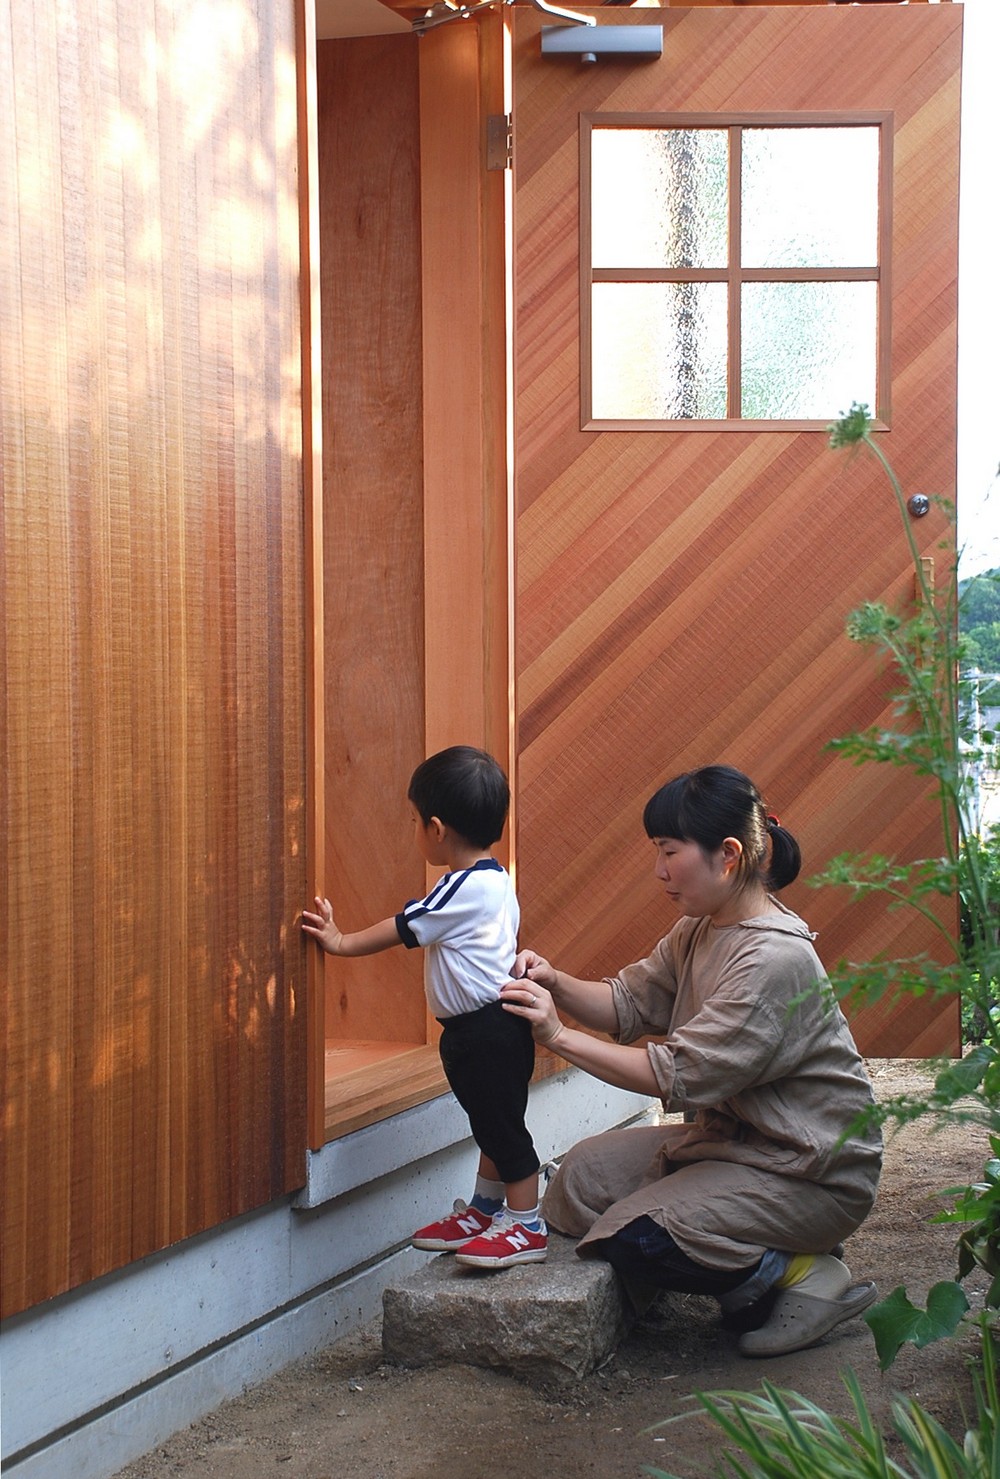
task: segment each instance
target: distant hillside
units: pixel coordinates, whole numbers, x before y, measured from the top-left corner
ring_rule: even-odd
[[[959,582],[959,627],[968,648],[963,667],[975,667],[986,673],[1000,673],[1000,569],[993,569]]]

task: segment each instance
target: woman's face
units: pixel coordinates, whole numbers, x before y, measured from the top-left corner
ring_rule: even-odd
[[[655,876],[663,883],[668,896],[682,914],[693,917],[714,916],[720,913],[733,897],[740,847],[730,838],[714,853],[708,853],[694,841],[663,837],[652,839],[656,849]]]

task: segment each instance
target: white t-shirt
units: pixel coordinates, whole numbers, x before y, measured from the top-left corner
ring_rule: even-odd
[[[426,950],[424,975],[427,1000],[435,1017],[444,1018],[469,1012],[496,1001],[516,956],[520,909],[508,873],[496,859],[483,859],[467,869],[443,875],[424,899],[410,901],[395,918],[402,943],[409,948],[422,947]]]

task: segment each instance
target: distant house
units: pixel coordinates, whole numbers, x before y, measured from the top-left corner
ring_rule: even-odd
[[[973,822],[978,831],[983,832],[992,827],[1000,826],[1000,743],[997,738],[1000,734],[1000,706],[982,702],[984,695],[996,690],[1000,682],[1000,675],[972,670],[967,675],[971,706],[970,719],[974,745],[968,765],[972,789]]]
[[[402,793],[419,757],[458,739],[491,747],[511,773],[515,797],[508,849],[523,904],[523,938],[578,974],[600,976],[645,953],[665,925],[639,820],[644,799],[670,773],[722,758],[751,771],[802,842],[809,872],[848,848],[921,855],[938,847],[936,808],[905,774],[856,771],[823,748],[830,737],[877,721],[886,708],[886,675],[844,637],[844,615],[863,599],[910,600],[910,556],[875,467],[829,452],[825,426],[852,399],[868,398],[903,483],[954,492],[959,4],[779,4],[594,9],[597,27],[663,26],[659,58],[583,60],[542,50],[543,8],[499,4],[416,33],[318,37],[312,0],[77,0],[73,6],[8,5],[0,31],[0,400],[3,755],[0,971],[4,985],[2,1444],[9,1479],[100,1479],[216,1403],[373,1315],[385,1283],[419,1264],[409,1232],[467,1190],[473,1159],[463,1116],[445,1090],[413,954],[323,966],[298,929],[303,904],[329,891],[348,927],[397,908],[426,883],[410,848]],[[533,1088],[532,1121],[546,1154],[644,1111],[642,1103],[546,1061]],[[826,957],[933,946],[897,914],[796,885],[787,897],[813,921]],[[873,1008],[855,1024],[865,1050],[892,1056],[954,1049],[956,1011],[928,1000],[899,1013]],[[935,508],[914,530],[930,560],[949,534]]]

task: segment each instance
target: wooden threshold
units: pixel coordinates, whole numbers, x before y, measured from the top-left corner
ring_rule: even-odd
[[[447,1091],[447,1085],[436,1045],[416,1045],[409,1043],[351,1040],[342,1042],[327,1042],[325,1054],[325,1140],[329,1141],[386,1118]]]

